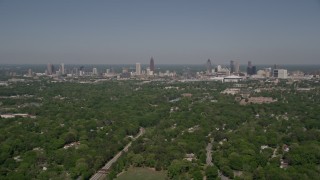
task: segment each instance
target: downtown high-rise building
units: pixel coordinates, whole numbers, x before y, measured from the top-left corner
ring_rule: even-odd
[[[33,75],[32,69],[28,69],[28,77],[32,77]]]
[[[150,62],[150,66],[149,67],[151,72],[152,70],[154,73],[155,70],[155,66],[153,57],[151,57]]]
[[[248,61],[247,71],[247,75],[252,75],[256,74],[256,66],[252,66],[252,62],[250,61]]]
[[[234,71],[235,73],[239,73],[240,71],[240,65],[238,61],[235,62],[235,67]]]
[[[235,71],[235,64],[233,60],[231,60],[230,63],[230,73],[234,73]]]
[[[208,59],[206,65],[207,70],[207,74],[211,74],[212,72],[212,66],[211,61],[212,60]]]
[[[136,63],[136,73],[134,74],[138,75],[141,75],[141,64],[140,63]]]
[[[64,63],[61,63],[60,66],[60,70],[62,75],[66,74],[65,73],[65,68]]]
[[[98,75],[98,71],[97,68],[93,68],[92,74],[94,75]]]
[[[47,75],[52,75],[54,72],[54,65],[49,63],[47,65]]]
[[[287,77],[287,70],[285,69],[274,69],[273,72],[273,76],[277,78],[284,79],[288,78]]]

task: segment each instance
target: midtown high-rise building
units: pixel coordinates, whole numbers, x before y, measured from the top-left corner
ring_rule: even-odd
[[[49,63],[47,65],[47,73],[48,75],[52,75],[54,72],[54,65]]]
[[[150,68],[149,66],[151,72],[152,70],[154,73],[155,70],[155,66],[153,57],[151,57],[150,62]]]
[[[239,73],[240,71],[240,65],[238,61],[235,62],[235,67],[234,71],[235,73]]]
[[[61,63],[60,66],[60,70],[62,75],[66,74],[65,73],[65,68],[64,63]]]
[[[136,63],[136,75],[141,75],[141,64],[140,63]]]
[[[212,66],[211,61],[212,60],[208,59],[206,65],[207,70],[207,74],[211,74],[212,72]]]
[[[32,69],[28,69],[28,77],[32,77],[33,76]]]
[[[247,75],[252,75],[256,74],[256,66],[252,66],[252,62],[250,61],[248,61],[247,71]]]
[[[94,75],[98,75],[98,71],[97,68],[93,68],[92,74]]]
[[[231,60],[230,63],[230,73],[234,73],[235,71],[235,64],[233,60]]]
[[[252,66],[251,75],[253,75],[257,74],[256,66]]]

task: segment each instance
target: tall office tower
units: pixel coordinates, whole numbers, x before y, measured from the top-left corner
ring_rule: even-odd
[[[251,75],[253,75],[257,74],[256,66],[252,66],[251,71]]]
[[[252,75],[253,74],[252,71],[252,62],[250,61],[248,61],[247,72],[248,75]]]
[[[52,67],[51,66],[52,72],[52,74],[55,74],[56,72],[56,70],[53,64],[51,65]]]
[[[60,66],[60,70],[62,75],[66,74],[65,73],[65,68],[64,63],[61,63]]]
[[[222,70],[222,69],[221,65],[217,65],[216,70],[216,72],[218,72]]]
[[[98,71],[97,68],[93,68],[92,74],[94,75],[98,75]]]
[[[277,69],[279,69],[278,65],[276,64],[274,64],[273,69],[273,70]],[[272,72],[272,76],[275,77],[273,73],[275,72],[273,71]]]
[[[31,69],[28,69],[28,77],[32,77],[33,74]]]
[[[48,75],[52,75],[54,72],[54,68],[53,64],[48,63],[47,68],[47,73]]]
[[[136,75],[141,75],[141,64],[140,63],[136,63]]]
[[[212,72],[212,66],[211,61],[212,60],[208,59],[206,65],[207,70],[207,74],[211,74]]]
[[[72,74],[78,76],[79,74],[79,69],[75,67],[74,67],[72,71]]]
[[[52,73],[51,64],[49,62],[47,65],[47,71],[46,69],[47,75],[51,75]]]
[[[231,60],[230,63],[230,73],[234,73],[235,71],[235,64],[233,60]]]
[[[153,71],[154,73],[155,69],[154,61],[153,57],[151,57],[150,62],[150,71]]]
[[[235,62],[235,67],[234,71],[235,73],[239,73],[240,69],[240,67],[239,62]]]

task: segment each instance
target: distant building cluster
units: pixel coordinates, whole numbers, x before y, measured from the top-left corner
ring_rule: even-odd
[[[96,67],[93,67],[91,70],[83,66],[66,69],[64,63],[61,63],[57,69],[54,64],[48,63],[46,69],[44,73],[33,73],[30,68],[25,76],[27,77],[42,76],[48,76],[56,78],[63,77],[89,77],[87,76],[95,77],[116,78],[120,79],[137,78],[142,78],[165,77],[174,77],[177,75],[176,72],[170,72],[169,70],[161,71],[159,69],[158,73],[155,66],[155,61],[153,57],[151,57],[150,62],[148,66],[146,66],[138,62],[136,63],[134,68],[130,67],[123,67],[121,72],[117,72],[112,68],[107,68],[104,73]]]
[[[209,58],[206,63],[206,72],[204,73],[199,72],[198,75],[197,73],[199,79],[205,79],[224,82],[238,82],[245,79],[258,79],[269,78],[282,79],[295,78],[293,79],[302,78],[310,78],[310,76],[305,76],[304,72],[298,71],[292,72],[289,77],[289,75],[287,69],[279,68],[278,65],[274,65],[272,69],[272,67],[266,67],[258,69],[257,66],[253,65],[252,61],[248,61],[246,68],[246,71],[244,72],[240,70],[240,65],[238,61],[231,60],[229,66],[225,66],[217,65],[213,68],[212,62]]]
[[[214,64],[211,59],[207,59],[205,65],[205,69],[196,72],[192,69],[188,67],[179,72],[156,68],[154,57],[151,57],[148,65],[138,62],[133,65],[124,65],[119,71],[119,68],[115,69],[112,67],[104,69],[100,67],[91,66],[91,67],[80,65],[79,67],[68,65],[67,66],[63,63],[56,65],[48,63],[44,73],[34,72],[30,67],[27,71],[24,76],[32,78],[37,78],[40,76],[47,76],[59,80],[67,78],[92,77],[97,79],[101,78],[124,79],[149,79],[166,78],[185,81],[210,81],[233,82],[237,82],[249,79],[308,79],[312,78],[312,75],[306,75],[300,71],[294,71],[289,73],[287,69],[281,68],[277,65],[270,67],[264,67],[258,68],[252,61],[248,61],[246,65],[242,65],[241,68],[238,60],[232,60],[226,65]],[[10,72],[9,76],[17,76],[16,72]],[[16,79],[16,78],[11,81],[22,81],[25,79]]]
[[[273,99],[272,97],[250,97],[247,99],[242,99],[240,102],[241,105],[252,104],[250,103],[254,104],[258,104],[269,103],[277,102],[277,99]]]

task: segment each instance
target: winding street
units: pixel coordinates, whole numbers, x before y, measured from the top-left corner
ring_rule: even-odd
[[[106,175],[107,175],[108,171],[112,165],[112,164],[116,162],[121,155],[125,152],[127,152],[129,148],[132,144],[132,141],[131,141],[119,152],[109,161],[98,171],[89,179],[92,180],[100,180],[105,179]],[[141,127],[138,134],[133,138],[133,142],[145,133],[145,129]]]
[[[206,165],[209,166],[213,166],[212,159],[212,145],[213,139],[211,139],[211,140],[208,144],[206,148],[206,153],[207,151],[206,156]]]
[[[212,139],[211,139],[206,148],[207,153],[206,154],[206,165],[209,166],[213,166],[214,164],[212,162],[212,144],[214,140]],[[218,168],[218,177],[222,178],[220,179],[223,180],[229,180],[229,178],[223,175],[221,171]]]

